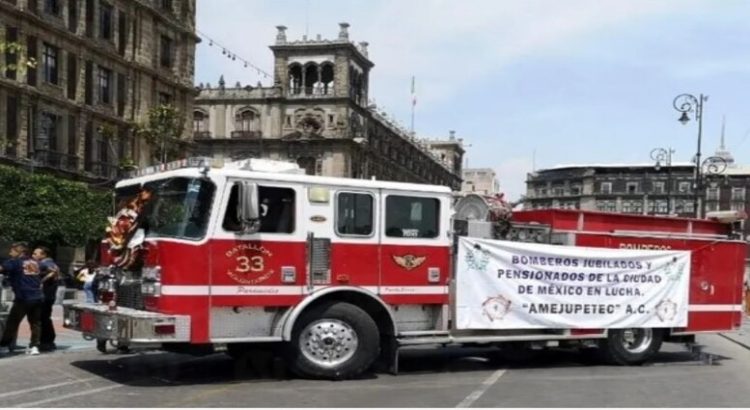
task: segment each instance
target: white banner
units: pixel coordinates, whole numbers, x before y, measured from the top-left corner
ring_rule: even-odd
[[[461,237],[459,241],[456,276],[457,282],[457,325],[459,329],[605,328],[658,327],[687,327],[688,300],[690,277],[690,251],[660,251],[577,247],[514,242]]]

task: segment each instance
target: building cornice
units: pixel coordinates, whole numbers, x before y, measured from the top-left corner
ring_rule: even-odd
[[[301,98],[288,98],[269,90],[269,95],[253,96],[231,95],[218,95],[202,96],[204,90],[198,90],[198,95],[193,102],[195,106],[201,105],[218,104],[240,104],[263,103],[273,102],[278,103],[308,105],[312,105],[321,103],[326,104],[332,104],[349,103],[356,105],[349,97],[321,97],[313,99]],[[219,91],[214,88],[209,91]],[[225,89],[228,91],[239,89]]]
[[[198,139],[193,141],[196,146],[242,146],[244,149],[265,147],[269,149],[274,148],[287,147],[294,144],[302,146],[323,146],[328,147],[335,146],[344,147],[352,149],[363,149],[361,145],[348,138],[301,139],[299,140],[285,140],[277,138],[249,139],[215,138],[208,139]],[[408,174],[412,177],[427,182],[426,178],[416,173],[414,170],[395,161],[389,157],[373,150],[369,150],[368,155],[373,155],[380,161],[388,164],[388,166],[398,168],[399,172]],[[446,176],[452,178],[454,183],[460,183],[462,179],[448,170],[444,170]]]
[[[341,40],[317,40],[315,41],[301,41],[289,42],[282,44],[275,44],[268,47],[273,51],[292,52],[317,52],[320,50],[325,50],[333,52],[343,49],[351,51],[357,62],[361,64],[365,68],[369,70],[376,65],[366,57],[362,53],[352,42]]]

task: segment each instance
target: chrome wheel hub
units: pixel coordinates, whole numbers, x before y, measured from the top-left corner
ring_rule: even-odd
[[[307,359],[319,366],[326,367],[334,367],[343,363],[350,359],[354,354],[358,346],[358,340],[356,332],[351,326],[344,322],[336,319],[322,319],[311,323],[301,332],[299,343],[300,350]]]
[[[635,328],[631,329],[623,329],[622,338],[621,342],[624,349],[631,353],[641,353],[647,350],[651,345],[653,337],[653,333],[652,329],[642,329]]]

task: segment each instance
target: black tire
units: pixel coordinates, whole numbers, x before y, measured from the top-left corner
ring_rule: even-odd
[[[603,341],[602,351],[609,362],[620,365],[640,365],[651,359],[659,350],[662,344],[663,338],[663,331],[660,329],[609,329],[607,339]]]
[[[303,313],[296,322],[292,334],[292,340],[287,344],[286,357],[291,371],[302,377],[321,379],[348,379],[360,375],[370,367],[378,356],[380,351],[380,335],[376,323],[364,310],[352,304],[341,302],[328,302]]]
[[[114,342],[110,344],[113,345],[116,349],[117,353],[122,354],[129,354],[130,352],[130,347],[127,345],[119,345],[118,343]]]
[[[96,342],[96,349],[101,353],[106,354],[108,353],[107,348],[107,339],[97,339]]]

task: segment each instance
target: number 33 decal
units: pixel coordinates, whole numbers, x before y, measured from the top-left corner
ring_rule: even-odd
[[[250,257],[244,256],[240,256],[236,258],[238,266],[234,269],[238,272],[243,273],[250,271],[255,272],[260,272],[264,271],[264,260],[262,256],[254,256]]]

